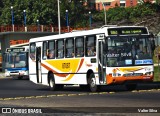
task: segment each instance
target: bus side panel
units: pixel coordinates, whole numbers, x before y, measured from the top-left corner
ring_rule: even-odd
[[[92,69],[93,73],[97,71],[97,67],[96,63],[92,64],[90,63],[90,59],[89,57],[89,61],[83,59],[85,58],[77,58],[75,59],[58,59],[50,60],[46,60],[43,62],[42,63],[42,75],[45,75],[45,76],[42,77],[47,77],[45,74],[50,71],[53,72],[56,84],[87,84],[87,71]],[[45,82],[46,84],[46,80],[44,80]],[[98,79],[97,82],[98,83],[99,83]],[[44,83],[43,80],[42,83]],[[98,77],[97,75],[96,77]]]

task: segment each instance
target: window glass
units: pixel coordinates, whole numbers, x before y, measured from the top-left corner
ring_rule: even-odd
[[[96,36],[88,36],[90,37],[86,37],[86,56],[95,56],[96,54]]]
[[[84,37],[77,37],[76,40],[75,44],[76,43],[75,49],[76,51],[75,52],[77,57],[81,57],[84,56]]]
[[[35,60],[35,57],[36,47],[35,43],[31,43],[30,46],[30,58],[33,60]]]
[[[64,56],[64,40],[57,40],[57,55],[56,53],[57,58],[63,58]]]
[[[48,44],[48,54],[47,58],[50,59],[56,58],[55,57],[55,42],[53,41],[49,41]]]
[[[72,38],[68,38],[70,39],[66,39],[66,57],[74,57],[74,39]]]
[[[43,54],[42,58],[45,59],[46,59],[47,55],[47,42],[43,42],[43,49],[42,54]]]

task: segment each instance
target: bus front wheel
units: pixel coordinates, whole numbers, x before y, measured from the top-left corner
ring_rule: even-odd
[[[49,84],[50,90],[54,91],[56,88],[55,80],[53,74],[49,74]]]
[[[94,74],[93,73],[91,74],[90,75],[88,79],[88,86],[90,91],[92,92],[96,92],[98,89],[97,85],[96,84],[96,79]]]

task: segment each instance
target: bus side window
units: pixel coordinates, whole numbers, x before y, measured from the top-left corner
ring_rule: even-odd
[[[59,58],[63,58],[64,56],[64,40],[57,40],[57,45],[56,43],[57,47],[56,45],[57,49],[56,57]]]
[[[48,51],[47,58],[50,59],[54,59],[55,57],[55,41],[48,41]]]
[[[86,56],[95,56],[96,54],[96,36],[90,36],[86,37]]]
[[[47,41],[43,42],[42,54],[42,58],[45,59],[46,59],[47,55],[47,42],[45,42]]]
[[[76,47],[75,45],[76,50],[75,48],[76,52],[75,50],[76,55],[75,53],[76,57],[83,57],[84,55],[84,37],[78,37],[75,39],[76,43],[75,41]]]
[[[66,43],[65,47],[66,47],[65,51],[66,51],[65,57],[69,58],[74,57],[74,39],[72,38],[68,38],[67,40],[66,38]]]
[[[35,60],[35,55],[36,49],[35,51],[36,46],[35,43],[31,43],[30,46],[30,58],[33,60]]]

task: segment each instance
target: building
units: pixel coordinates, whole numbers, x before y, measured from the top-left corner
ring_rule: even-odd
[[[128,7],[135,6],[140,3],[141,3],[142,0],[89,0],[91,8],[98,10],[103,10],[103,8],[107,10],[110,8],[114,8],[116,6]],[[149,1],[153,3],[157,0],[146,0],[144,1]]]

